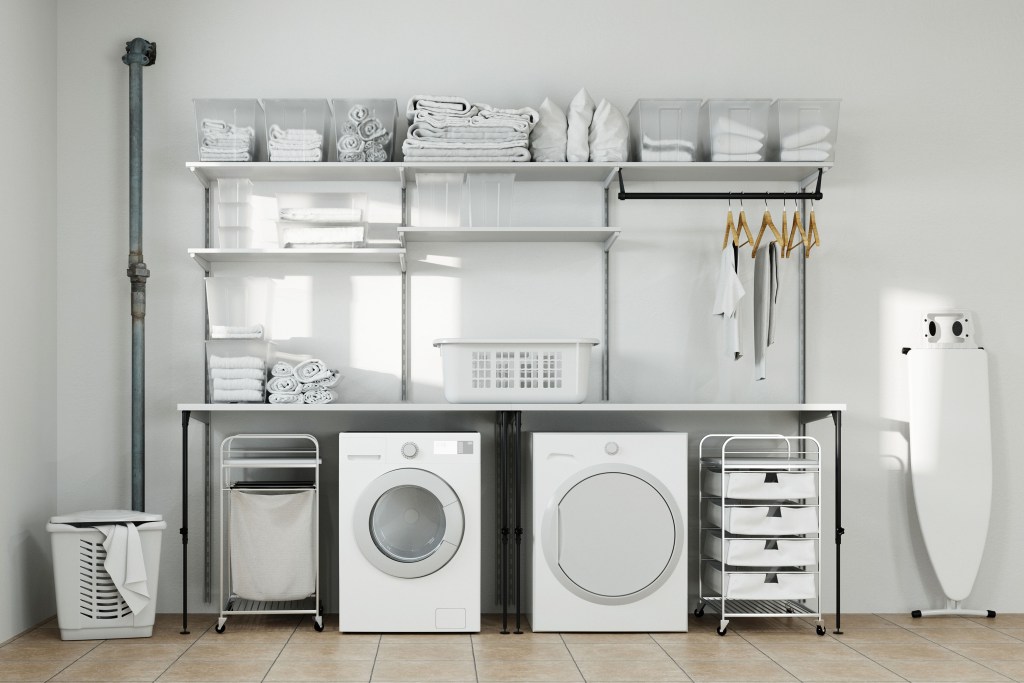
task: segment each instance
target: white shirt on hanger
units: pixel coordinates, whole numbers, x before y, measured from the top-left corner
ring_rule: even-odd
[[[727,246],[722,252],[721,264],[712,314],[723,316],[724,322],[726,351],[736,360],[742,357],[740,342],[739,303],[745,293],[736,269],[735,252],[733,246]]]

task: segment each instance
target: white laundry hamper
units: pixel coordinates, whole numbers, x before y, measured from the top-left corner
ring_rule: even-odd
[[[162,531],[168,526],[161,515],[125,510],[96,510],[52,517],[47,525],[51,540],[58,623],[63,640],[105,639],[150,637],[155,620]],[[104,565],[106,553],[104,546],[105,535],[94,527],[132,523],[138,532],[145,572],[146,587],[149,597],[148,604],[134,613],[119,592]]]

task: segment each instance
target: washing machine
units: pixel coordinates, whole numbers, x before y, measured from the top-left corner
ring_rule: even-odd
[[[687,434],[665,433],[532,433],[530,461],[532,485],[531,565],[532,577],[529,616],[533,631],[686,631],[688,610],[686,546]]]
[[[480,536],[481,501],[480,440],[479,433],[346,433],[339,436],[339,630],[345,632],[476,632],[480,630],[481,543]]]

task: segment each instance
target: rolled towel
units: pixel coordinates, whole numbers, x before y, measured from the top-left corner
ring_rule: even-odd
[[[337,394],[331,390],[323,387],[319,387],[313,391],[302,393],[304,404],[325,404],[334,402],[337,398]]]
[[[253,368],[261,370],[265,368],[264,360],[258,357],[248,356],[223,356],[211,355],[209,362],[210,368],[238,369],[245,368]]]
[[[296,378],[301,382],[313,382],[317,380],[328,378],[331,372],[320,359],[311,359],[302,362],[295,366],[294,373]]]
[[[262,324],[257,324],[248,326],[235,326],[211,325],[211,337],[215,339],[235,338],[236,339],[262,339],[264,332],[264,328]]]
[[[274,404],[303,404],[303,395],[298,393],[294,394],[280,393],[271,393],[268,398],[269,403]]]
[[[267,384],[268,391],[272,393],[278,393],[293,394],[298,393],[299,387],[299,380],[293,376],[275,376],[270,379]]]
[[[262,391],[263,387],[263,381],[259,379],[245,378],[232,379],[222,378],[213,378],[213,386],[214,390],[222,389],[223,390],[255,390]]]
[[[294,375],[294,366],[291,364],[284,361],[278,361],[272,366],[271,373],[272,377],[286,377]]]
[[[712,145],[716,153],[735,154],[746,154],[760,152],[763,147],[763,143],[758,140],[745,136],[733,134],[722,134],[714,137]]]
[[[219,403],[237,403],[235,402],[259,403],[263,401],[263,395],[262,391],[252,390],[236,390],[214,389],[212,401]]]
[[[306,384],[322,386],[330,388],[336,386],[342,378],[337,370],[329,370],[330,374],[326,377]]]
[[[251,379],[262,380],[264,377],[264,370],[257,368],[210,368],[210,375],[212,379]]]
[[[417,110],[423,110],[446,114],[454,114],[467,115],[473,108],[469,101],[463,97],[445,96],[419,95],[411,98],[407,107],[407,118],[411,122]]]
[[[792,149],[806,146],[826,140],[831,131],[827,126],[819,124],[810,126],[795,133],[785,136],[781,142],[782,149]]]

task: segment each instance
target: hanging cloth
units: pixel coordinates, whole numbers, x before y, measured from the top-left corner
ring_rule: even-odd
[[[774,341],[775,323],[775,310],[778,293],[778,244],[772,241],[767,248],[760,249],[755,257],[754,276],[754,358],[755,380],[762,380],[766,378],[766,361],[767,349]]]
[[[735,361],[742,357],[740,340],[739,303],[745,292],[737,272],[736,248],[723,248],[722,253],[719,274],[712,313],[724,317],[725,347],[728,353]]]

